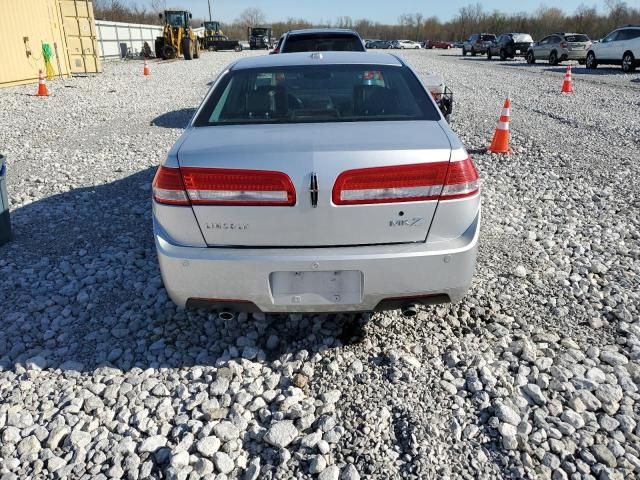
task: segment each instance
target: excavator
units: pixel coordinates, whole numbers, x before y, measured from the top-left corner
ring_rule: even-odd
[[[160,13],[159,18],[164,21],[163,37],[156,37],[155,46],[156,57],[160,57],[165,60],[170,59],[174,59],[182,56],[187,60],[197,59],[200,55],[200,51],[198,39],[190,25],[190,21],[193,17],[189,11],[183,10],[165,10],[164,14]]]

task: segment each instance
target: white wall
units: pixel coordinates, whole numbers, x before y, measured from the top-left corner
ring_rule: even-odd
[[[134,55],[138,54],[141,50],[145,41],[148,43],[153,52],[155,48],[155,38],[162,35],[163,29],[161,26],[153,25],[133,24],[96,20],[97,39],[100,55],[104,59],[116,59],[120,58],[120,43],[126,43],[131,51]]]

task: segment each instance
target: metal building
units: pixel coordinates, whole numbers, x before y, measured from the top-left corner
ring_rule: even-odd
[[[43,44],[47,44],[52,54],[51,65],[56,76],[68,76],[73,73],[89,73],[100,72],[102,67],[97,53],[96,35],[92,1],[88,0],[1,0],[0,29],[0,87],[37,82],[39,70],[45,70],[43,51]]]

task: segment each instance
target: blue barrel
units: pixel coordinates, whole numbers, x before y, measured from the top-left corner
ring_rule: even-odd
[[[6,183],[6,173],[7,169],[4,155],[0,155],[0,245],[7,243],[11,237],[11,229],[8,198]]]

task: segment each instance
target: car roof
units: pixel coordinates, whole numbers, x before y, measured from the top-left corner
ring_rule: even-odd
[[[368,52],[336,51],[329,51],[325,52],[310,52],[290,53],[275,55],[266,55],[242,58],[233,64],[230,69],[231,70],[293,66],[329,64],[338,65],[359,64],[397,66],[403,66],[404,64],[397,56],[388,53]],[[321,54],[321,58],[318,58],[318,54]]]
[[[335,33],[346,34],[344,33],[352,34],[356,36],[360,36],[356,32],[350,29],[338,28],[311,28],[307,29],[303,29],[291,30],[287,33],[288,35],[307,34],[325,34]]]

